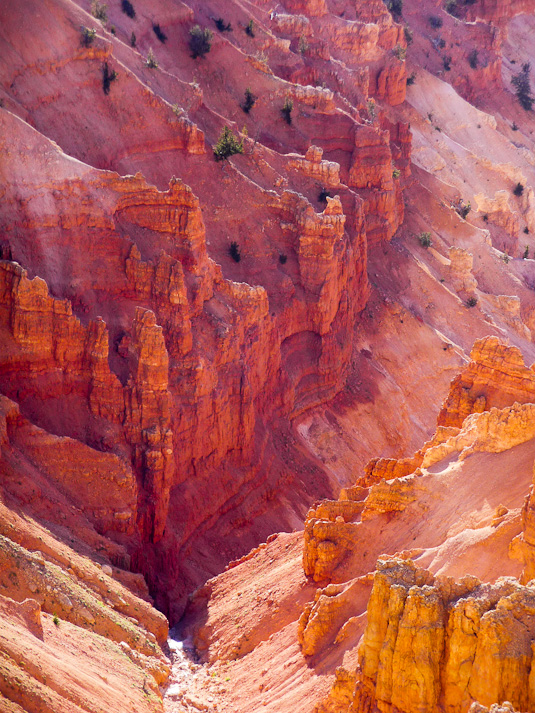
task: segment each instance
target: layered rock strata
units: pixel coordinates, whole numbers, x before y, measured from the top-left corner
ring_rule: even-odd
[[[366,710],[433,711],[444,710],[454,712],[478,710],[508,701],[504,709],[531,710],[535,693],[532,689],[530,673],[533,664],[532,644],[535,634],[531,615],[534,593],[531,587],[521,585],[512,578],[499,579],[493,584],[483,584],[470,575],[457,582],[450,578],[435,577],[410,561],[392,559],[379,561],[367,610],[367,624],[360,648],[359,667],[354,675],[337,675],[337,689],[344,687],[346,698],[339,710],[362,711]],[[340,690],[333,690],[333,696],[340,702]]]
[[[261,69],[267,95],[291,99],[302,138],[293,159],[284,158],[296,141],[284,131],[284,122],[274,122],[273,149],[243,136],[247,149],[242,170],[225,163],[233,177],[216,175],[209,145],[215,143],[227,102],[216,92],[208,101],[162,45],[160,72],[152,71],[123,39],[130,36],[130,19],[112,9],[115,37],[100,23],[87,42],[83,31],[97,23],[82,7],[55,5],[40,8],[43,31],[63,28],[54,45],[41,43],[23,51],[14,14],[4,11],[1,36],[12,57],[1,77],[8,111],[1,112],[6,189],[2,219],[2,341],[0,379],[1,391],[20,408],[17,443],[41,470],[81,507],[99,531],[128,544],[132,565],[145,573],[161,607],[177,616],[182,610],[184,593],[205,578],[193,565],[186,574],[182,563],[195,556],[198,537],[218,540],[219,516],[238,521],[264,517],[268,496],[293,477],[276,444],[281,440],[293,448],[289,420],[341,390],[351,362],[353,325],[369,294],[366,266],[368,245],[390,239],[403,220],[402,182],[392,177],[396,165],[405,179],[410,173],[410,134],[407,123],[367,115],[368,91],[391,106],[403,101],[406,71],[403,62],[390,55],[404,32],[381,7],[374,23],[365,18],[343,21],[313,2],[296,21],[273,16],[268,23],[282,35],[305,34],[322,64],[337,52],[349,62],[340,77],[363,76],[349,91],[357,110],[328,86],[294,84]],[[216,550],[209,572],[255,543],[256,536],[225,553]],[[270,62],[284,50],[258,15]],[[178,31],[194,20],[194,11],[184,5],[169,10]],[[120,496],[98,502],[101,483],[123,483]],[[305,457],[305,467],[314,472],[316,495],[327,495],[329,483]],[[83,84],[84,116],[63,97]],[[253,70],[231,35],[226,50],[238,64]],[[228,253],[235,232],[242,249],[241,265],[233,265]],[[86,489],[75,488],[74,464],[85,473]],[[149,40],[138,27],[139,50]],[[28,156],[33,170],[22,168],[21,155]],[[318,210],[319,189],[330,192]],[[30,15],[37,6],[25,0],[24,10]],[[193,188],[172,177],[177,171]],[[43,83],[37,64],[51,81]],[[233,217],[242,212],[242,226]]]
[[[535,401],[535,378],[533,367],[526,367],[520,350],[514,347],[508,347],[495,337],[489,337],[475,342],[470,355],[470,361],[467,367],[453,382],[438,418],[438,425],[460,427],[469,413],[485,411],[494,406],[499,408],[515,403],[527,403]]]

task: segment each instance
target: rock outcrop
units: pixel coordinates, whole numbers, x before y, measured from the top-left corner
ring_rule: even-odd
[[[293,478],[275,443],[288,440],[289,420],[340,392],[350,367],[355,319],[368,300],[367,246],[390,239],[403,220],[402,181],[393,178],[394,167],[407,179],[410,172],[410,134],[407,124],[385,116],[372,123],[322,82],[292,84],[271,71],[261,72],[268,96],[291,100],[303,140],[296,142],[277,121],[269,151],[262,143],[264,136],[246,139],[246,167],[239,173],[227,162],[233,177],[216,175],[209,145],[217,140],[214,109],[226,115],[229,107],[206,104],[198,87],[172,73],[153,72],[121,41],[131,35],[125,14],[114,15],[115,38],[101,25],[88,42],[75,28],[92,26],[85,9],[52,5],[43,9],[43,28],[63,27],[65,34],[55,47],[40,44],[14,60],[1,82],[9,89],[9,111],[2,112],[4,173],[9,176],[2,217],[3,339],[0,355],[0,388],[18,406],[25,425],[17,430],[20,447],[24,433],[43,433],[32,452],[37,466],[82,505],[72,481],[75,462],[95,488],[101,467],[129,481],[129,497],[112,504],[88,499],[84,510],[98,528],[121,542],[129,535],[131,564],[145,574],[162,610],[180,615],[186,591],[200,583],[195,566],[184,576],[182,562],[195,555],[197,537],[218,540],[219,516],[244,508],[235,518],[268,518],[267,503],[278,484]],[[390,55],[404,33],[384,8],[377,7],[377,21],[341,21],[321,3],[292,4],[287,11],[307,15],[272,16],[271,29],[315,45],[321,30],[326,50],[315,54],[321,64],[336,50],[352,67],[341,71],[342,83],[361,71],[376,99],[394,105],[404,100],[405,64]],[[96,126],[89,135],[75,106],[62,101],[69,87],[79,86],[85,71],[85,118]],[[61,91],[32,100],[36,61]],[[74,467],[61,470],[44,442],[58,443]],[[2,31],[7,47],[18,45],[15,21],[7,15]],[[254,539],[225,555],[215,548],[213,570],[254,543]],[[170,12],[178,26],[193,20],[194,13],[185,6]],[[366,115],[367,83],[351,84]],[[264,46],[270,62],[284,46],[271,37]],[[241,264],[232,261],[228,249],[241,241]],[[322,475],[315,486],[318,496],[328,494],[328,480]],[[248,59],[230,49],[233,60],[250,71]],[[21,168],[20,155],[31,156],[32,171]],[[318,194],[322,187],[331,193],[317,210]],[[171,61],[162,45],[162,68]],[[112,81],[103,85],[103,62]],[[254,112],[266,111],[259,96]],[[135,120],[125,120],[135,105]]]
[[[471,413],[487,410],[494,406],[500,408],[515,403],[531,403],[535,401],[535,378],[533,369],[525,366],[520,349],[507,346],[494,337],[476,340],[470,355],[470,361],[464,372],[455,378],[438,417],[438,425],[460,427],[467,416]]]
[[[391,708],[404,712],[445,710],[453,712],[480,710],[506,701],[517,710],[528,710],[534,705],[529,674],[532,664],[532,644],[535,633],[532,620],[534,591],[510,578],[498,579],[495,584],[483,584],[470,575],[456,583],[452,578],[435,577],[410,561],[390,559],[379,560],[367,611],[367,622],[359,653],[359,665],[355,674],[338,674],[332,697],[344,703],[338,710],[359,711]],[[343,678],[345,697],[339,694]],[[329,710],[328,702],[317,710]],[[347,706],[347,692],[353,689]]]
[[[192,642],[217,679],[223,665],[235,669],[211,685],[233,710],[306,710],[326,692],[335,666],[345,661],[322,711],[457,712],[498,705],[523,710],[533,707],[533,492],[519,511],[531,469],[535,382],[517,347],[506,347],[493,336],[476,341],[469,364],[453,384],[432,438],[431,413],[476,335],[503,334],[532,354],[528,324],[535,324],[531,260],[519,258],[517,232],[535,226],[529,121],[516,115],[508,78],[532,50],[508,46],[506,20],[531,8],[531,1],[455,3],[422,11],[420,2],[305,0],[148,4],[22,0],[0,7],[0,473],[0,691],[0,709],[45,713],[85,709],[160,712],[169,665],[162,651],[169,623],[179,621],[189,598]],[[522,586],[509,577],[492,584],[429,573],[476,570],[482,579],[521,574]],[[169,708],[208,709],[214,702],[187,698],[174,686]],[[212,32],[202,57],[192,56],[193,26]],[[213,153],[227,129],[234,135],[234,148],[224,160]],[[426,251],[412,239],[422,230],[432,230],[433,250]],[[460,196],[479,208],[468,215],[451,209]],[[318,498],[305,521],[303,568],[299,530],[308,507]],[[510,181],[523,179],[524,195],[512,197]],[[368,603],[375,562],[384,552]],[[413,138],[420,154],[413,171],[411,152]],[[477,287],[478,309],[465,311]],[[358,668],[355,647],[364,631]],[[479,104],[475,111],[457,93]]]

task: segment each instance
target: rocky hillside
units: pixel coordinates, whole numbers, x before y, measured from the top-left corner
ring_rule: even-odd
[[[531,672],[530,587],[534,564],[531,498],[520,512],[532,479],[535,376],[525,364],[535,361],[535,211],[534,114],[529,109],[529,62],[534,58],[535,3],[524,2],[389,2],[379,0],[189,1],[23,0],[0,7],[0,475],[0,602],[6,623],[1,636],[0,711],[68,711],[196,709],[290,711],[460,711],[509,701],[520,712],[535,706]],[[191,596],[182,633],[190,636],[204,664],[200,669],[166,648],[167,627],[181,619]],[[480,612],[470,641],[459,640],[466,608]]]

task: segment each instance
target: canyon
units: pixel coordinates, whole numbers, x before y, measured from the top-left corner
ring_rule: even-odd
[[[525,713],[535,709],[535,588],[535,365],[535,207],[534,114],[520,105],[512,81],[534,59],[535,2],[344,0],[159,0],[155,1],[22,0],[0,6],[0,712],[98,711],[388,713]],[[224,126],[235,139],[231,155],[216,161]],[[195,32],[206,44],[194,51]]]

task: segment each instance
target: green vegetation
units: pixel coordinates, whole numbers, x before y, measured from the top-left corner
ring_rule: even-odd
[[[243,141],[240,142],[228,126],[224,126],[217,142],[213,149],[214,155],[217,161],[225,160],[235,154],[242,154],[244,150],[243,147]]]
[[[224,19],[220,17],[214,20],[214,21],[218,30],[221,32],[230,32],[232,29],[231,23],[225,23]]]
[[[207,28],[202,28],[198,25],[195,25],[190,31],[189,45],[193,58],[204,57],[210,50],[213,37],[212,31]]]
[[[96,29],[92,28],[88,28],[84,26],[81,30],[81,41],[84,47],[90,47],[92,44],[96,35]]]
[[[122,0],[121,5],[122,12],[128,16],[129,17],[133,19],[136,17],[136,13],[134,7],[130,1],[128,0]]]
[[[103,23],[107,23],[107,11],[108,7],[106,3],[102,3],[98,0],[92,0],[91,7],[91,13],[95,18],[99,20]]]
[[[231,243],[229,247],[229,254],[233,260],[238,264],[241,260],[241,255],[238,243],[236,242],[231,242]]]
[[[149,50],[145,64],[146,64],[146,66],[152,69],[156,69],[159,65],[153,52],[152,48],[149,48]]]
[[[394,168],[392,174],[394,179],[399,179],[401,175],[401,171],[398,168]]]
[[[251,19],[248,23],[245,28],[245,31],[247,35],[253,38],[255,37],[254,28],[254,21]]]
[[[442,58],[444,70],[446,71],[450,71],[451,69],[451,65],[452,57],[450,56],[445,56]]]
[[[153,22],[152,28],[155,34],[159,40],[160,42],[165,43],[167,39],[167,36],[161,28],[159,24],[154,24]]]
[[[60,623],[60,620],[58,616],[54,613],[53,618],[53,622],[55,625],[55,626],[59,627]]]
[[[525,249],[522,258],[524,259],[528,259],[529,255],[529,246],[527,245],[526,244]]]
[[[402,47],[402,46],[398,44],[393,48],[393,53],[396,57],[398,59],[402,61],[406,60],[406,52],[407,52],[406,48]]]
[[[104,94],[109,95],[111,85],[118,77],[118,73],[114,70],[110,70],[107,61],[103,66],[103,77],[102,81]]]
[[[477,49],[473,49],[469,54],[468,56],[468,60],[469,64],[472,69],[476,69],[478,66],[478,51]]]
[[[279,263],[282,265],[286,264],[287,260],[287,255],[285,254],[280,254],[279,257]]]
[[[281,112],[287,124],[291,126],[292,118],[291,114],[293,109],[293,100],[288,96],[286,96],[284,104],[281,110]]]
[[[413,32],[411,28],[407,25],[405,25],[404,28],[404,34],[407,45],[410,45],[413,41]]]
[[[530,62],[527,62],[522,65],[521,71],[511,79],[512,84],[515,88],[515,93],[522,107],[527,111],[531,110],[533,106],[534,98],[531,91],[530,80],[530,75],[531,67]]]
[[[463,199],[460,199],[460,200],[457,205],[456,208],[457,213],[464,219],[466,219],[467,215],[470,213],[471,209],[471,204],[469,200],[469,202],[465,204]]]
[[[137,43],[137,38],[134,32],[132,32],[131,35],[130,39],[130,43],[131,47],[135,48]]]
[[[407,86],[411,86],[415,83],[417,74],[413,71],[407,78]]]
[[[433,15],[428,17],[428,21],[430,25],[433,29],[439,29],[442,27],[443,23],[443,19],[437,16]]]
[[[429,232],[422,232],[417,236],[418,240],[422,246],[423,247],[427,248],[431,246],[432,244],[431,233]]]
[[[306,39],[304,35],[299,36],[298,46],[298,50],[300,54],[304,54],[308,51],[309,47],[308,41]]]
[[[477,297],[473,296],[471,296],[467,299],[466,304],[466,306],[470,308],[474,307],[477,305],[478,301]]]
[[[257,97],[251,92],[250,88],[246,88],[245,93],[245,98],[243,104],[241,104],[241,107],[244,112],[248,114],[253,107],[256,101]]]
[[[522,195],[524,191],[524,187],[522,183],[518,182],[515,186],[513,190],[514,195],[518,197],[522,196]]]
[[[403,7],[403,0],[387,0],[387,4],[388,9],[394,17],[399,17],[402,15]]]

